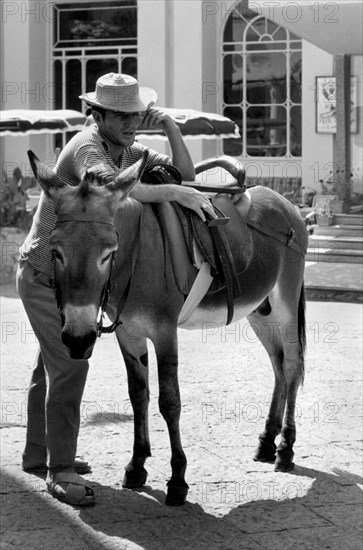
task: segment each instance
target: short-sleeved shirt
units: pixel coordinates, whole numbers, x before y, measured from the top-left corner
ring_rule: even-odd
[[[87,169],[100,164],[106,165],[110,172],[111,178],[135,163],[141,158],[143,151],[148,148],[136,142],[132,146],[124,148],[116,164],[113,161],[107,144],[100,135],[97,126],[93,126],[75,135],[64,148],[60,155],[54,170],[63,181],[74,186],[80,183]],[[29,234],[20,249],[20,258],[28,260],[35,269],[52,277],[54,269],[49,242],[50,234],[54,226],[56,218],[52,201],[42,192]],[[145,168],[148,168],[157,164],[170,164],[170,157],[149,149]]]

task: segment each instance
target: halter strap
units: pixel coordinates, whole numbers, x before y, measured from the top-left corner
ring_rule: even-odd
[[[114,226],[114,222],[112,216],[99,216],[92,214],[84,212],[74,212],[76,213],[65,214],[61,214],[57,216],[55,224],[67,222],[91,222],[102,223],[108,225]]]
[[[139,251],[139,238],[137,241],[137,245],[133,247],[132,257],[131,262],[131,271],[123,293],[119,302],[118,302],[115,320],[112,324],[106,327],[103,327],[103,313],[105,312],[111,291],[111,271],[110,269],[109,280],[105,294],[102,301],[103,307],[101,307],[101,315],[100,320],[98,324],[98,329],[97,333],[99,337],[104,333],[111,333],[115,331],[117,327],[123,324],[120,318],[123,309],[126,303],[128,297],[131,284],[131,281],[134,269],[137,259]],[[140,216],[138,227],[138,237],[139,237],[141,225],[141,218]],[[114,264],[114,257],[112,263],[112,265]]]

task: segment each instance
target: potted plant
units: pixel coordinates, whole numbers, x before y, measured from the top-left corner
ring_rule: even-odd
[[[316,216],[316,221],[319,226],[329,226],[333,224],[334,220],[334,215],[330,206],[331,202],[332,201],[328,200],[324,202],[319,202],[319,203],[316,208],[315,214]]]
[[[330,172],[326,178],[319,180],[321,185],[322,190],[322,194],[334,196],[330,198],[329,205],[332,213],[339,213],[343,212],[343,207],[344,201],[339,195],[339,187],[338,174],[345,171],[337,169]]]
[[[36,185],[35,178],[23,177],[19,168],[15,168],[12,177],[8,178],[4,171],[0,183],[0,198],[1,202],[0,213],[0,227],[2,251],[2,260],[0,266],[0,275],[2,284],[14,284],[20,246],[24,240],[31,226],[33,214],[33,212],[27,208],[27,202],[28,198],[26,190]]]
[[[359,167],[351,170],[349,181],[350,188],[348,198],[345,195],[346,191],[344,188],[347,184],[344,186],[340,180],[344,179],[344,170],[337,169],[331,170],[325,178],[319,180],[321,187],[321,193],[324,195],[331,195],[330,206],[332,213],[336,213],[349,212],[351,206],[360,206],[356,203],[360,200],[360,191],[362,184],[362,180]]]

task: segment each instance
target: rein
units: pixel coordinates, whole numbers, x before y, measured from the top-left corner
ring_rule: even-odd
[[[103,327],[103,323],[104,315],[106,310],[110,295],[111,291],[111,277],[113,268],[115,261],[115,252],[113,252],[111,257],[110,264],[109,273],[107,281],[102,293],[100,303],[100,318],[97,324],[97,337],[99,337],[104,333],[111,333],[115,331],[117,327],[123,323],[117,318],[119,317],[117,314],[116,320],[112,324],[107,327]]]
[[[107,282],[103,289],[99,306],[100,312],[99,320],[97,323],[97,337],[101,337],[101,334],[114,332],[118,326],[122,325],[122,322],[119,318],[122,310],[126,301],[130,286],[131,280],[131,274],[127,284],[125,290],[117,308],[117,312],[115,320],[112,324],[106,327],[103,327],[103,321],[111,291],[111,279],[113,268],[115,261],[115,250],[111,256],[109,272]],[[91,222],[109,225],[115,230],[114,221],[111,216],[106,216],[98,217],[84,212],[80,212],[75,214],[64,214],[58,215],[56,220],[55,225],[67,222]],[[60,298],[60,293],[56,281],[56,275],[54,272],[54,288],[58,309],[62,320],[64,323],[64,316],[62,304]]]

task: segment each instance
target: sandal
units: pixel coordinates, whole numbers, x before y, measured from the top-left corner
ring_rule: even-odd
[[[77,474],[83,475],[91,472],[92,471],[91,467],[88,462],[80,459],[76,458],[74,464],[74,469]],[[23,471],[27,473],[36,474],[40,474],[47,473],[48,469],[46,463],[35,466],[31,467],[22,467]]]
[[[93,491],[85,480],[76,473],[68,472],[61,472],[53,473],[49,472],[46,481],[48,492],[55,498],[64,503],[79,506],[90,506],[95,504],[95,496]]]

